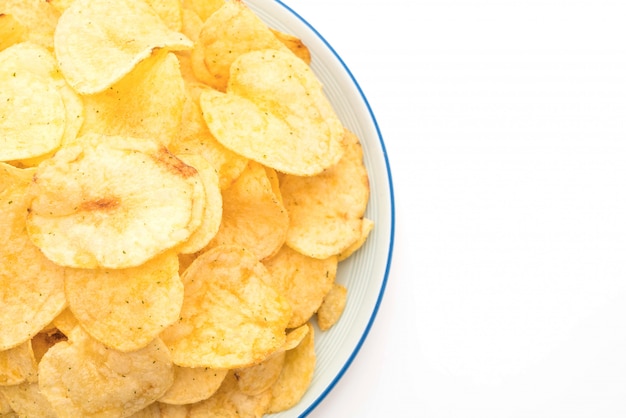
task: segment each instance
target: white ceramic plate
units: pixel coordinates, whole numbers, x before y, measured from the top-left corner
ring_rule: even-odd
[[[343,123],[360,138],[364,153],[364,161],[369,173],[371,195],[366,216],[375,222],[375,226],[364,246],[350,258],[340,264],[337,281],[348,287],[348,299],[346,308],[339,322],[326,332],[316,331],[317,366],[311,386],[299,404],[293,408],[282,413],[270,415],[274,418],[305,417],[318,405],[346,371],[362,345],[374,320],[384,292],[390,266],[394,233],[394,206],[392,181],[384,144],[374,116],[362,91],[347,67],[325,39],[301,16],[278,0],[247,0],[246,4],[263,20],[273,28],[298,36],[310,50],[312,57],[311,67],[324,85],[325,91]]]

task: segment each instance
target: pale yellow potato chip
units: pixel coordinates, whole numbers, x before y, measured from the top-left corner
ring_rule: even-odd
[[[281,198],[274,193],[280,192],[274,189],[264,167],[254,161],[250,161],[246,169],[230,187],[223,191],[223,211],[222,220],[219,230],[209,245],[210,248],[222,245],[235,245],[245,248],[255,254],[257,258],[262,260],[275,254],[282,246],[285,241],[289,220],[285,209],[281,202]]]
[[[258,364],[233,370],[238,384],[238,389],[245,395],[253,396],[261,394],[271,388],[278,378],[282,370],[285,357],[285,351],[280,350]]]
[[[223,208],[222,196],[220,188],[218,175],[214,167],[203,156],[196,154],[178,154],[177,157],[190,166],[196,169],[198,172],[205,190],[206,200],[205,208],[200,225],[191,235],[187,240],[177,247],[177,252],[185,254],[194,253],[199,251],[204,248],[217,233],[221,224]]]
[[[178,135],[181,125],[184,102],[186,98],[184,84],[177,57],[172,53],[165,50],[159,50],[138,64],[127,74],[109,88],[99,93],[83,97],[85,109],[85,120],[82,126],[81,134],[95,133],[152,139],[166,146]]]
[[[252,51],[268,49],[290,51],[274,34],[266,24],[257,16],[241,1],[225,1],[221,7],[213,12],[205,19],[195,47],[192,53],[192,64],[197,78],[219,91],[225,91],[230,75],[230,68],[233,62],[242,54]]]
[[[34,173],[34,169],[19,169],[7,164],[0,163],[0,239],[3,244],[0,259],[0,319],[3,328],[0,334],[0,350],[5,350],[26,342],[52,321],[67,306],[63,286],[64,269],[48,260],[30,240],[25,230],[26,226],[27,201],[25,194],[30,180]]]
[[[374,223],[372,219],[366,218],[362,218],[360,234],[357,240],[350,245],[350,246],[343,250],[338,254],[338,261],[343,261],[349,257],[359,249],[366,241],[370,233],[374,227]]]
[[[214,12],[224,5],[228,1],[224,0],[182,0],[183,8],[187,8],[194,11],[199,17],[203,22]]]
[[[292,52],[306,63],[310,65],[311,61],[311,56],[310,51],[307,46],[303,43],[301,39],[293,35],[279,31],[275,29],[271,29],[274,35]]]
[[[286,352],[285,361],[280,375],[278,379],[271,388],[272,398],[267,413],[276,413],[289,409],[298,403],[309,387],[313,378],[316,362],[314,329],[310,325],[310,329],[303,341],[295,348]]]
[[[324,258],[341,253],[362,237],[363,218],[369,198],[369,189],[368,174],[364,165],[362,149],[357,137],[346,129],[345,134],[345,153],[339,163],[317,176],[306,177],[287,175],[281,177],[281,190],[285,206],[289,212],[290,224],[286,241],[287,245],[306,255],[317,258]]]
[[[321,84],[308,65],[290,52],[271,50],[263,50],[242,54],[232,64],[227,93],[207,89],[200,95],[200,104],[207,125],[217,140],[225,146],[237,153],[281,172],[297,175],[310,176],[320,173],[338,162],[344,152],[342,144],[344,129],[342,124],[324,93]]]
[[[0,51],[12,45],[26,41],[27,37],[27,29],[11,14],[3,13],[0,9]]]
[[[0,386],[12,385],[16,385],[24,382],[28,382],[32,383],[37,381],[37,365],[31,342],[30,340],[15,347],[6,350],[0,351]]]
[[[284,297],[267,284],[271,279],[265,267],[248,251],[235,247],[216,247],[195,259],[182,276],[185,287],[185,297],[179,321],[164,331],[161,336],[171,351],[174,364],[190,367],[208,367],[218,369],[227,369],[246,366],[260,362],[285,343],[285,329],[291,315],[291,308]]]
[[[172,385],[163,396],[159,398],[159,402],[176,405],[180,405],[189,404],[201,401],[210,397],[218,390],[228,372],[228,369],[213,369],[205,367],[188,367],[174,366],[174,381]]]
[[[41,392],[38,383],[33,383],[25,382],[17,385],[5,386],[0,386],[0,392],[4,397],[13,411],[20,417],[55,418],[59,418],[52,408],[46,397]]]
[[[335,283],[331,289],[324,298],[324,299],[317,312],[317,321],[319,328],[323,331],[330,329],[340,318],[345,308],[347,300],[347,289],[345,286]]]
[[[21,36],[25,36],[24,40],[31,41],[46,48],[49,52],[53,50],[53,40],[55,29],[59,16],[59,11],[46,1],[38,0],[3,0],[0,3],[0,14],[11,15],[17,21],[24,32]],[[2,37],[0,37],[0,43],[2,43]]]
[[[325,296],[332,287],[336,277],[338,261],[335,255],[324,259],[317,259],[306,256],[284,245],[275,256],[263,261],[273,280],[273,284],[279,292],[287,298],[292,308],[293,313],[288,325],[288,329],[298,327],[306,323],[318,309]]]
[[[40,163],[30,189],[32,200],[28,208],[27,228],[30,238],[49,258],[60,265],[81,268],[123,268],[137,266],[185,241],[201,223],[206,198],[203,185],[197,170],[185,164],[161,146],[150,140],[91,134],[82,138],[77,144],[63,148],[52,158]]]
[[[219,390],[210,398],[204,401],[191,405],[189,412],[189,418],[196,418],[217,417],[224,418],[251,417],[259,418],[263,416],[267,410],[271,400],[271,392],[268,390],[257,395],[245,395],[239,388],[235,373],[231,370],[226,377]]]
[[[156,12],[170,30],[180,32],[182,29],[182,23],[183,19],[182,14],[182,6],[180,0],[145,0]]]
[[[181,33],[170,29],[153,8],[142,0],[75,0],[59,18],[54,35],[54,47],[60,68],[69,84],[80,93],[91,94],[103,91],[115,83],[128,73],[140,62],[150,56],[154,48],[164,48],[170,50],[178,50],[191,48],[193,43]]]
[[[122,269],[79,269],[67,268],[65,276],[65,292],[69,307],[80,325],[95,339],[108,347],[125,352],[137,350],[146,346],[164,329],[176,321],[182,306],[184,289],[178,273],[178,258],[175,252],[167,252],[156,257],[139,266]]]
[[[173,366],[167,349],[160,339],[156,339],[147,346],[139,350],[126,353],[109,348],[90,337],[77,327],[67,341],[58,343],[49,349],[39,364],[39,386],[42,393],[50,403],[54,412],[61,418],[88,417],[128,417],[155,402],[173,383]]]

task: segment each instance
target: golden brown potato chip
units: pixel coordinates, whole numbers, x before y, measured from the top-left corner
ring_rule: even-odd
[[[316,176],[304,177],[286,175],[281,178],[281,190],[285,205],[289,213],[290,223],[286,242],[289,246],[306,255],[317,258],[324,258],[341,253],[361,237],[363,218],[369,197],[368,175],[363,160],[362,149],[357,137],[346,129],[345,141],[346,149],[343,157],[337,165]]]
[[[298,57],[306,63],[310,65],[311,59],[311,55],[309,50],[306,46],[301,39],[293,35],[276,30],[275,29],[271,29],[274,35]]]
[[[276,253],[283,245],[289,223],[286,210],[281,202],[281,198],[276,195],[271,183],[263,166],[251,160],[247,167],[232,186],[223,191],[223,209],[222,222],[218,232],[208,247],[224,245],[235,245],[245,248],[256,255],[258,259],[264,259]]]
[[[347,299],[347,289],[345,286],[335,283],[331,289],[327,294],[317,312],[317,320],[319,328],[323,331],[330,329],[339,319],[343,312],[344,311]]]
[[[248,417],[261,418],[266,411],[271,400],[271,392],[268,390],[257,395],[245,395],[239,388],[235,372],[230,371],[218,391],[210,398],[204,401],[191,405],[189,412],[189,418],[222,417],[227,418]]]
[[[184,254],[194,253],[204,248],[217,233],[221,223],[223,210],[221,189],[220,191],[218,174],[212,165],[203,157],[197,154],[179,154],[176,156],[186,164],[196,169],[198,172],[205,190],[206,202],[204,213],[200,225],[191,235],[187,240],[177,247],[177,251]]]
[[[334,110],[322,90],[322,86],[308,65],[290,52],[271,50],[249,52],[241,55],[232,63],[227,93],[207,89],[200,95],[200,103],[205,120],[214,137],[226,147],[244,156],[281,172],[297,175],[313,175],[319,173],[338,162],[343,152],[342,140],[344,129]]]
[[[171,351],[174,363],[181,366],[226,369],[245,366],[260,362],[281,346],[285,340],[285,329],[291,315],[291,309],[286,299],[266,283],[271,280],[266,269],[249,251],[234,247],[216,247],[195,259],[182,276],[185,287],[185,297],[179,321],[164,331],[161,336]]]
[[[85,121],[81,130],[83,134],[94,133],[154,139],[167,146],[179,132],[182,119],[183,105],[186,97],[184,83],[176,56],[168,51],[160,50],[139,63],[127,74],[109,88],[97,94],[84,96],[85,110]]]
[[[103,91],[115,83],[128,73],[140,62],[151,55],[154,48],[165,48],[169,50],[187,49],[192,47],[193,43],[182,34],[167,27],[155,10],[142,0],[75,0],[59,18],[54,35],[54,46],[60,68],[69,84],[80,93],[91,94]]]
[[[27,209],[27,200],[25,196],[28,184],[34,173],[33,169],[20,169],[0,162],[0,243],[0,307],[0,321],[2,328],[0,335],[0,350],[9,349],[27,341],[52,321],[67,306],[63,286],[64,269],[49,261],[31,241],[26,233],[25,217]]]
[[[242,54],[252,51],[268,49],[290,51],[254,13],[241,1],[227,1],[205,19],[197,41],[196,46],[192,52],[192,63],[196,77],[218,91],[225,91],[230,75],[231,64]]]
[[[0,351],[0,386],[13,385],[19,384],[26,381],[32,383],[37,381],[37,364],[30,340],[7,350]]]
[[[285,357],[285,351],[281,350],[273,354],[263,361],[261,363],[244,368],[234,369],[233,371],[237,379],[238,389],[245,395],[253,396],[261,394],[269,389],[276,381],[281,373]]]
[[[0,150],[0,159],[8,160],[12,159],[17,160],[23,165],[30,166],[36,165],[44,158],[49,157],[59,146],[74,139],[83,121],[83,107],[81,99],[67,84],[59,71],[53,54],[43,47],[32,42],[22,42],[0,52],[0,73],[7,73],[18,78],[18,74],[29,74],[38,80],[46,83],[50,88],[50,93],[55,97],[60,97],[62,104],[57,103],[58,118],[61,126],[55,124],[43,126],[49,122],[46,118],[39,120],[35,120],[35,125],[26,128],[19,126],[42,116],[38,110],[30,114],[31,107],[37,105],[37,101],[28,101],[29,105],[20,104],[20,100],[25,99],[19,94],[6,98],[6,104],[8,108],[4,114],[7,118],[5,122],[0,122],[0,126],[6,129],[7,137],[0,141],[7,141]],[[37,90],[31,91],[29,85],[25,94],[35,94]],[[11,89],[7,88],[4,93],[9,94]],[[46,100],[41,97],[37,100]],[[10,112],[16,112],[13,116]],[[40,136],[39,131],[44,132]]]
[[[158,399],[173,383],[173,366],[167,349],[161,340],[156,339],[147,346],[137,351],[125,353],[108,348],[90,337],[77,327],[67,341],[58,343],[49,349],[39,364],[39,385],[41,391],[50,403],[54,412],[60,417],[126,417],[143,409]]]
[[[306,323],[317,310],[335,281],[337,270],[337,259],[334,255],[326,259],[317,259],[306,256],[284,245],[277,254],[271,258],[263,261],[271,276],[276,289],[288,299],[293,311],[288,327],[293,328],[298,327]]]
[[[175,252],[167,252],[156,257],[139,266],[123,269],[67,269],[65,277],[65,292],[70,309],[83,329],[102,344],[120,351],[133,351],[145,347],[164,329],[177,320],[182,305],[184,288],[178,273],[178,258]]]
[[[46,1],[36,0],[3,0],[0,4],[0,14],[11,15],[19,23],[19,27],[24,31],[25,40],[30,41],[44,47],[49,51],[53,51],[53,38],[55,29],[59,15],[58,11]],[[0,36],[0,44],[4,38]]]
[[[282,351],[290,350],[298,346],[310,330],[309,323],[305,323],[305,324],[298,327],[288,332],[287,337],[285,343],[281,348]]]
[[[0,386],[0,391],[3,395],[12,409],[16,413],[18,417],[57,418],[58,416],[53,410],[47,399],[40,391],[39,385],[36,383],[25,382],[17,385],[5,386]]]
[[[27,37],[27,29],[11,14],[4,14],[0,9],[0,51],[12,45],[25,41]]]
[[[314,342],[314,331],[311,325],[310,329],[303,341],[295,348],[286,352],[285,361],[282,371],[278,379],[271,388],[272,396],[271,403],[268,409],[267,413],[274,413],[286,410],[298,403],[308,388],[312,380],[316,362],[316,356]]]
[[[229,371],[226,369],[213,369],[205,367],[198,367],[194,368],[188,367],[174,366],[174,381],[172,385],[163,396],[159,398],[159,402],[177,405],[189,404],[206,399],[213,395],[218,389]]]
[[[139,265],[188,239],[201,222],[205,201],[204,187],[197,171],[184,163],[153,141],[91,134],[82,137],[77,144],[63,148],[53,157],[40,164],[30,190],[33,199],[29,207],[27,222],[29,237],[49,258],[60,265],[82,268],[125,268]]]
[[[348,247],[340,252],[338,255],[338,261],[343,261],[349,257],[355,252],[364,244],[373,228],[374,228],[374,224],[373,220],[367,218],[363,218],[361,224],[361,229],[360,233],[359,238]]]

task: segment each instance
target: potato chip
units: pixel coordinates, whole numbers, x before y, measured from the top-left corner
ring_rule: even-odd
[[[265,23],[257,16],[241,1],[226,1],[221,7],[210,14],[205,20],[199,35],[196,46],[192,52],[192,63],[196,77],[216,90],[225,91],[230,75],[230,68],[233,62],[242,54],[252,51],[269,49],[289,51],[287,47],[275,36]]]
[[[232,64],[227,93],[207,89],[200,95],[200,103],[205,120],[212,133],[220,143],[239,154],[284,173],[309,176],[319,173],[338,162],[343,152],[342,141],[344,128],[322,90],[322,86],[313,73],[309,66],[290,52],[271,50],[243,53]]]
[[[324,299],[317,312],[317,321],[319,328],[323,331],[330,329],[339,319],[343,312],[347,301],[347,289],[345,286],[335,283],[331,289],[324,298]]]
[[[246,395],[253,396],[261,394],[269,389],[276,381],[281,373],[285,357],[285,351],[278,351],[270,356],[262,362],[258,364],[243,368],[235,369],[233,371],[237,380],[239,390]]]
[[[171,351],[174,363],[181,366],[223,369],[247,366],[261,361],[281,346],[285,340],[285,328],[291,315],[291,309],[285,298],[266,283],[271,280],[265,267],[249,251],[234,247],[216,247],[195,259],[182,276],[185,287],[185,297],[179,321],[164,331],[161,336]]]
[[[13,385],[19,384],[23,382],[37,382],[37,364],[30,340],[8,350],[0,351],[0,386]]]
[[[291,330],[287,333],[287,337],[285,343],[281,348],[282,351],[290,350],[298,346],[310,330],[309,323],[305,323],[305,324]]]
[[[175,405],[157,402],[161,416],[161,418],[188,418],[189,405]]]
[[[285,205],[289,213],[290,223],[286,241],[287,245],[306,255],[317,258],[324,258],[340,253],[345,250],[362,236],[363,218],[369,197],[368,175],[363,162],[362,149],[357,137],[346,129],[345,134],[346,151],[340,162],[335,166],[316,176],[306,177],[285,175],[281,179],[281,190]]]
[[[62,341],[66,341],[67,337],[61,331],[56,328],[52,328],[48,329],[44,329],[37,334],[30,340],[32,347],[33,352],[37,365],[43,356],[48,350],[49,348],[53,346],[57,343]]]
[[[314,331],[313,327],[309,325],[310,329],[303,341],[295,348],[286,352],[284,365],[281,373],[278,379],[271,388],[272,396],[271,403],[267,411],[269,413],[276,413],[290,408],[297,404],[306,392],[313,378],[316,362],[316,357],[314,341]]]
[[[128,73],[140,62],[151,55],[154,48],[164,48],[170,50],[178,50],[191,48],[193,43],[182,34],[167,27],[155,10],[142,0],[75,0],[59,18],[54,37],[54,47],[60,68],[69,84],[80,93],[91,94],[103,91],[115,83]]]
[[[179,0],[145,0],[156,12],[170,30],[180,32],[182,29],[182,7]]]
[[[228,372],[228,369],[213,369],[205,367],[188,367],[174,366],[174,381],[172,385],[163,396],[159,398],[159,402],[178,405],[189,404],[206,399],[213,395],[219,388]]]
[[[67,269],[65,277],[65,292],[70,309],[84,330],[97,340],[108,347],[127,352],[137,350],[149,344],[164,329],[177,320],[182,305],[184,288],[178,273],[178,258],[175,252],[168,252],[154,258],[139,266],[123,269]]]
[[[79,325],[78,321],[73,314],[69,308],[65,308],[52,322],[53,326],[66,336],[71,334],[74,328]]]
[[[273,279],[273,283],[277,290],[287,298],[292,308],[293,313],[288,325],[289,329],[304,325],[318,309],[328,291],[331,289],[336,277],[337,269],[337,259],[334,255],[326,259],[317,259],[306,256],[284,245],[275,256],[263,261]]]
[[[160,50],[139,63],[124,77],[102,92],[84,97],[85,109],[85,121],[82,127],[82,134],[95,133],[153,139],[166,146],[177,136],[181,126],[185,89],[177,58],[174,54],[164,50]]]
[[[203,22],[214,12],[224,5],[228,1],[224,0],[182,0],[183,4],[183,8],[187,8],[194,11],[199,17]]]
[[[18,417],[56,418],[59,416],[53,410],[47,399],[41,392],[38,383],[33,383],[25,382],[17,385],[5,386],[0,386],[0,393],[4,396],[12,410],[16,413]]]
[[[222,222],[218,232],[208,247],[213,247],[221,245],[235,245],[245,248],[255,254],[258,259],[264,259],[276,253],[283,246],[289,223],[286,210],[281,202],[281,198],[276,195],[271,183],[263,166],[250,160],[248,166],[232,186],[223,191],[223,209]]]
[[[267,409],[271,400],[271,393],[269,390],[257,395],[245,395],[239,388],[235,373],[230,371],[218,391],[210,398],[204,401],[191,405],[189,412],[189,418],[223,417],[225,418],[250,417],[261,418]]]
[[[292,52],[306,63],[310,65],[311,61],[311,55],[309,50],[306,46],[301,39],[293,35],[279,31],[275,29],[270,29],[277,38],[280,41]]]
[[[153,141],[93,134],[82,137],[79,143],[62,149],[52,158],[40,164],[30,190],[33,199],[29,207],[27,222],[29,237],[49,258],[60,265],[81,268],[125,268],[139,265],[188,239],[201,222],[205,201],[204,187],[197,171],[184,163]]]
[[[0,55],[0,69],[11,74],[20,74],[26,71],[32,74],[39,79],[46,80],[53,86],[60,97],[64,107],[59,109],[63,118],[60,136],[53,134],[55,126],[41,127],[46,134],[42,137],[37,136],[33,137],[24,136],[28,133],[27,129],[15,136],[4,138],[10,141],[22,140],[19,155],[13,155],[13,159],[18,160],[21,165],[34,166],[57,150],[58,147],[73,140],[77,134],[83,122],[83,105],[79,96],[69,87],[59,71],[54,55],[43,47],[32,42],[22,42],[4,50]],[[18,119],[23,112],[28,111],[30,107],[26,106],[17,108]],[[8,147],[1,150],[0,155],[9,152],[12,148]],[[29,120],[22,118],[21,124]],[[13,122],[20,124],[19,119]],[[46,121],[41,119],[40,124]],[[31,131],[31,135],[37,133]],[[55,139],[51,141],[53,135]]]
[[[345,249],[341,251],[338,255],[338,261],[342,261],[348,258],[362,246],[366,241],[371,231],[373,230],[374,224],[373,220],[367,218],[363,218],[361,224],[361,230],[358,239]]]
[[[67,342],[61,342],[51,347],[41,360],[39,367],[39,385],[41,391],[50,403],[54,412],[60,417],[127,417],[153,403],[169,388],[173,381],[173,366],[167,349],[160,339],[156,339],[147,346],[139,350],[126,353],[108,348],[90,337],[79,328],[76,328]]]
[[[27,341],[48,324],[66,307],[66,301],[63,288],[64,269],[48,260],[37,247],[33,245],[26,233],[25,217],[27,205],[25,194],[28,184],[34,173],[33,169],[19,169],[9,165],[0,163],[0,255],[0,307],[0,321],[3,325],[0,334],[0,350],[9,349]]]
[[[153,403],[138,411],[129,416],[129,418],[162,418],[161,415],[160,409],[157,403]]]
[[[16,418],[18,417],[11,407],[8,400],[5,397],[0,388],[0,417],[7,418]]]
[[[0,4],[0,14],[11,15],[19,23],[19,27],[25,32],[20,36],[25,36],[24,40],[31,41],[51,51],[53,50],[53,38],[55,29],[59,16],[58,11],[46,1],[36,0],[3,0]],[[4,39],[0,35],[0,44]]]
[[[219,180],[217,172],[205,158],[197,154],[178,154],[177,157],[190,166],[196,169],[198,172],[205,190],[205,194],[207,198],[204,212],[200,226],[195,230],[187,240],[177,247],[177,251],[184,254],[194,253],[204,248],[217,233],[222,219],[223,206],[222,205],[222,196],[219,184]]]
[[[0,51],[12,45],[23,42],[27,39],[27,30],[12,14],[4,14],[0,9]]]

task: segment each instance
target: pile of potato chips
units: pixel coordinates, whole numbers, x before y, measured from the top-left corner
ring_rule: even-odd
[[[0,324],[0,417],[256,417],[289,409],[297,404],[311,383],[316,361],[314,332],[327,330],[341,317],[348,290],[336,281],[337,265],[364,244],[374,224],[364,216],[370,190],[359,139],[340,122],[311,68],[309,51],[298,38],[268,27],[240,0],[0,0]]]

